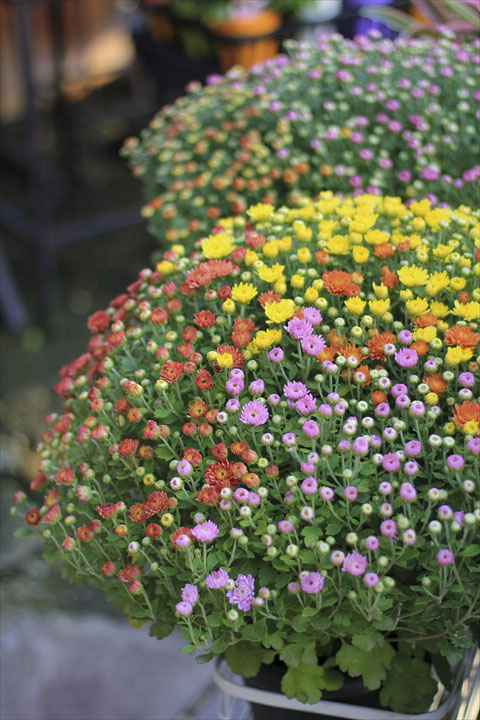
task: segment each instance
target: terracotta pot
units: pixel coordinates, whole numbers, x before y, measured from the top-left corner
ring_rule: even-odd
[[[278,53],[279,39],[271,36],[280,28],[282,21],[282,16],[272,11],[265,10],[251,15],[240,16],[209,26],[213,36],[222,71],[224,72],[235,65],[240,65],[248,69],[258,63],[273,57]]]

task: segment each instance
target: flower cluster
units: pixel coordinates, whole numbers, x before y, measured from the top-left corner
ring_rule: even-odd
[[[239,653],[253,675],[262,660],[277,652],[288,667],[285,689],[295,673],[299,698],[314,673],[317,690],[341,683],[342,675],[317,662],[328,649],[342,671],[363,676],[368,688],[382,687],[381,702],[396,708],[428,707],[429,698],[395,694],[411,668],[429,678],[423,654],[455,660],[469,642],[466,626],[478,616],[478,585],[472,565],[478,564],[480,409],[478,398],[480,235],[479,214],[468,207],[432,209],[428,199],[405,206],[399,198],[364,195],[343,200],[323,191],[316,200],[294,209],[257,203],[244,217],[225,220],[204,239],[200,257],[186,259],[180,245],[167,250],[154,270],[144,269],[125,293],[88,319],[92,335],[87,352],[63,369],[55,390],[64,402],[64,413],[50,416],[40,448],[42,466],[31,487],[45,494],[39,508],[28,509],[25,519],[33,532],[39,531],[70,573],[101,588],[136,620],[153,622],[152,633],[161,637],[180,624],[189,643],[187,650],[205,649],[204,659],[224,652],[234,668]]]
[[[480,43],[478,39],[464,46],[446,39],[436,42],[426,39],[389,41],[373,30],[369,36],[349,41],[338,35],[321,36],[316,45],[286,43],[290,56],[282,55],[247,72],[236,67],[223,76],[210,77],[205,88],[198,83],[189,84],[187,95],[161,110],[139,138],[127,138],[122,152],[128,159],[134,174],[143,181],[147,203],[143,209],[150,231],[159,239],[190,244],[207,231],[211,220],[244,212],[247,205],[258,202],[295,204],[298,198],[322,189],[337,192],[399,195],[403,199],[426,196],[454,204],[465,202],[473,206],[478,198],[479,167],[475,155],[479,111],[478,66],[480,59]]]

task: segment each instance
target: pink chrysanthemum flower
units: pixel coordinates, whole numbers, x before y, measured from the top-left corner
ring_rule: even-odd
[[[228,573],[223,569],[219,569],[210,573],[206,579],[206,586],[210,589],[220,589],[224,588],[227,583],[229,579]]]
[[[312,324],[304,320],[297,317],[292,317],[289,321],[283,328],[295,339],[299,340],[303,338],[309,337],[313,332],[313,328]]]
[[[269,411],[267,406],[257,400],[252,400],[243,406],[240,416],[240,420],[243,424],[257,426],[265,424],[269,417]]]
[[[237,605],[239,610],[246,611],[250,610],[252,604],[254,599],[254,579],[251,574],[246,575],[240,574],[237,576],[235,588],[227,592],[227,597],[231,604]]]
[[[354,551],[346,556],[342,567],[342,571],[356,577],[363,575],[365,571],[367,563],[367,558],[356,551]]]
[[[201,542],[209,542],[214,540],[217,536],[219,531],[217,526],[212,520],[208,520],[195,526],[192,530],[192,534],[195,538]]]
[[[305,577],[301,578],[301,587],[303,591],[309,594],[318,594],[322,590],[324,583],[324,578],[320,573],[316,572],[310,572]]]

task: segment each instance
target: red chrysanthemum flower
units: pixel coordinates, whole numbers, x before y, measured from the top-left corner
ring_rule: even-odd
[[[215,279],[228,276],[239,267],[229,260],[208,260],[197,265],[190,270],[185,280],[181,285],[179,289],[183,295],[190,295],[200,288],[209,285]]]
[[[215,317],[214,313],[209,310],[202,310],[194,314],[194,321],[197,326],[203,329],[211,328],[215,323]]]
[[[281,300],[281,296],[279,294],[272,291],[268,291],[259,295],[257,298],[262,308],[264,309],[267,303],[279,302]]]
[[[382,284],[386,286],[387,288],[392,289],[399,281],[398,277],[397,277],[396,273],[389,270],[388,266],[383,266],[381,272],[381,277],[380,279]]]
[[[118,449],[119,454],[123,457],[127,457],[133,455],[136,451],[138,447],[139,441],[134,439],[125,439],[120,442]]]
[[[155,308],[152,312],[150,316],[150,323],[156,325],[162,325],[166,323],[168,319],[168,313],[164,309],[160,308]]]
[[[244,442],[240,441],[236,441],[232,443],[231,442],[230,448],[231,452],[239,457],[241,457],[248,449],[248,445]]]
[[[157,423],[153,420],[148,420],[144,428],[143,433],[143,439],[156,439],[160,433],[160,429]]]
[[[168,507],[169,499],[167,495],[164,491],[154,491],[148,496],[147,500],[143,503],[143,507],[145,514],[150,517],[155,514],[162,512]]]
[[[121,414],[127,413],[130,407],[130,405],[129,401],[127,397],[122,397],[118,399],[117,399],[114,405],[114,411]]]
[[[38,509],[34,508],[32,508],[27,511],[25,515],[25,522],[30,525],[33,526],[37,525],[40,521],[40,513]]]
[[[197,330],[192,326],[187,326],[182,332],[181,336],[185,343],[192,343],[195,339],[197,335]]]
[[[147,517],[147,513],[145,512],[144,503],[136,503],[129,508],[129,516],[132,521],[136,523],[141,523],[145,521]]]
[[[177,381],[180,377],[183,371],[183,367],[182,363],[178,362],[170,361],[166,361],[161,371],[160,376],[163,380],[171,384]]]
[[[57,472],[55,478],[55,482],[60,485],[68,485],[72,483],[75,478],[75,474],[73,470],[67,468],[63,468]]]
[[[105,311],[97,311],[88,318],[87,325],[88,328],[91,333],[97,333],[102,332],[108,328],[110,323],[110,318],[109,314]]]
[[[216,504],[219,496],[217,490],[213,487],[206,488],[202,488],[198,494],[196,498],[197,501],[202,503],[206,505],[212,505]]]
[[[170,535],[170,539],[174,548],[178,549],[177,548],[176,542],[179,536],[183,535],[187,535],[192,541],[195,539],[191,529],[183,526],[181,526]]]
[[[195,378],[195,384],[197,388],[203,391],[209,391],[213,386],[213,380],[212,376],[208,370],[204,369],[201,369],[197,371]]]
[[[43,516],[40,522],[46,525],[53,524],[61,519],[61,510],[59,504],[54,504]]]
[[[208,405],[201,399],[196,399],[188,408],[187,415],[192,418],[197,419],[204,417],[208,409]]]
[[[86,542],[90,541],[93,536],[94,532],[92,528],[88,525],[84,525],[79,527],[76,531],[76,535],[77,539],[81,542]]]
[[[470,327],[466,326],[455,325],[445,331],[445,342],[449,345],[457,345],[464,349],[475,349],[480,339],[480,334],[473,332]]]
[[[31,481],[29,488],[34,491],[40,489],[46,484],[47,478],[45,474],[39,474]]]
[[[140,567],[136,564],[132,564],[127,566],[119,571],[118,575],[119,579],[123,582],[131,582],[139,577],[141,573]]]
[[[232,332],[232,341],[235,346],[240,348],[245,347],[249,344],[252,336],[252,333],[246,330],[240,330]]]
[[[117,508],[115,503],[109,503],[111,504],[97,505],[96,509],[101,518],[105,520],[110,518],[117,512]]]
[[[205,474],[205,479],[207,484],[221,490],[222,487],[230,487],[231,483],[234,479],[230,468],[230,464],[226,459],[209,466]]]
[[[183,457],[193,466],[195,466],[200,463],[202,459],[202,455],[196,450],[192,448],[185,449]]]
[[[213,457],[214,457],[218,460],[225,460],[227,457],[228,451],[226,445],[223,443],[218,443],[211,449],[211,453]]]

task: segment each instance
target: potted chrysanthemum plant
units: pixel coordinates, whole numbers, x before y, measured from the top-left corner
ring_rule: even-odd
[[[122,152],[143,184],[146,203],[142,212],[152,233],[160,241],[180,242],[192,248],[195,240],[209,232],[209,225],[222,217],[244,212],[249,203],[294,203],[301,197],[324,189],[346,194],[394,194],[406,199],[427,196],[433,203],[440,199],[455,206],[462,202],[476,206],[479,176],[477,123],[479,116],[478,64],[480,56],[480,42],[477,38],[466,44],[446,39],[386,40],[374,31],[351,42],[336,34],[320,36],[315,45],[289,41],[284,44],[290,55],[281,55],[247,72],[239,68],[209,78],[206,87],[192,82],[186,95],[160,111],[138,138],[126,139]]]
[[[65,409],[47,418],[49,426],[40,442],[41,468],[32,485],[44,498],[25,512],[26,528],[44,541],[46,560],[61,562],[68,576],[101,589],[137,623],[151,623],[151,635],[162,638],[178,626],[186,638],[185,650],[202,663],[222,654],[233,671],[253,678],[263,665],[280,663],[283,697],[311,703],[355,678],[377,694],[375,702],[401,713],[427,711],[441,683],[451,689],[452,672],[472,645],[479,614],[479,505],[480,405],[478,401],[480,232],[477,212],[467,207],[433,209],[427,199],[406,207],[399,198],[366,195],[340,200],[328,192],[296,209],[257,203],[243,217],[224,221],[206,236],[196,257],[185,257],[182,246],[172,246],[154,269],[144,269],[128,290],[87,321],[92,337],[86,353],[62,369],[56,389]]]

